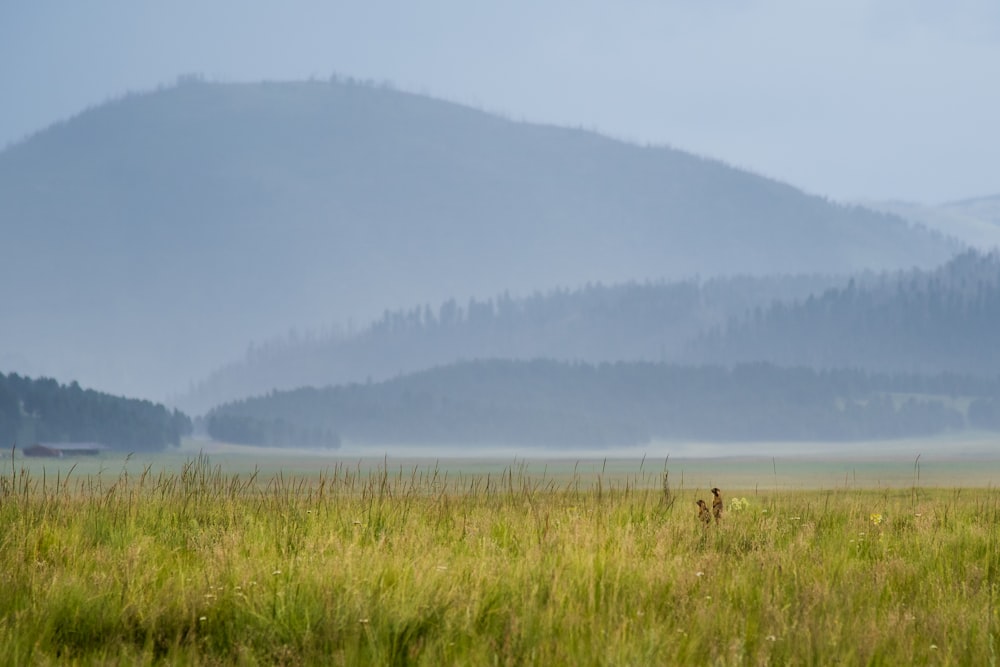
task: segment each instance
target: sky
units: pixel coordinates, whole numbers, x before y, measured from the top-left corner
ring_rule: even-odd
[[[332,74],[390,82],[399,88],[466,104],[515,119],[585,128],[637,143],[667,145],[726,162],[839,201],[900,200],[929,204],[1000,194],[1000,4],[994,0],[730,0],[508,1],[424,0],[420,2],[204,0],[67,2],[54,0],[0,2],[0,149],[108,99],[169,84],[187,73],[222,82],[327,78]]]

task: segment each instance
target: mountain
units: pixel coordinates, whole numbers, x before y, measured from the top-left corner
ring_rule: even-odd
[[[866,201],[860,203],[865,207],[901,217],[950,237],[958,239],[972,247],[987,251],[1000,247],[1000,195],[944,203],[931,206],[899,201]]]
[[[833,273],[932,265],[954,252],[957,244],[890,215],[835,204],[781,183],[670,148],[634,145],[582,130],[517,122],[448,102],[350,81],[213,85],[197,81],[110,101],[0,152],[0,211],[5,249],[0,267],[0,296],[5,316],[0,332],[0,368],[81,381],[116,393],[159,397],[179,390],[256,342],[296,329],[371,321],[383,309],[512,291],[517,294],[595,282],[610,283],[743,273]]]
[[[722,441],[819,441],[924,436],[969,428],[994,429],[1000,427],[1000,382],[956,376],[875,375],[853,370],[819,372],[807,369],[788,369],[766,364],[747,364],[728,369],[716,366],[686,367],[654,363],[576,364],[545,360],[525,361],[481,360],[455,363],[377,383],[354,384],[276,392],[219,406],[205,417],[209,434],[219,440],[271,446],[408,445],[452,446],[613,447],[676,439]]]

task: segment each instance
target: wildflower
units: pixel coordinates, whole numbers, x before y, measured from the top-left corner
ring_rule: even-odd
[[[734,512],[739,512],[748,509],[749,505],[749,501],[744,497],[740,498],[732,497],[729,502],[729,511]]]
[[[873,525],[877,526],[881,524],[883,520],[883,515],[879,513],[870,513],[870,520]]]
[[[203,622],[207,620],[207,617],[205,616],[200,616],[199,619],[200,622]]]
[[[700,577],[704,576],[704,572],[703,571],[699,571],[695,573],[696,575],[696,577]]]
[[[282,573],[281,570],[274,570],[272,573],[272,575],[279,575]]]
[[[938,648],[939,647],[935,644],[931,644],[930,647],[931,650],[937,650]]]
[[[363,619],[359,619],[359,623],[363,625],[369,624],[369,619],[367,618],[361,618]]]
[[[766,641],[775,642],[776,640],[776,636],[774,635],[769,635],[765,637]]]

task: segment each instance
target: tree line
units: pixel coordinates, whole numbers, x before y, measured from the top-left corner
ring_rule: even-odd
[[[611,285],[593,283],[574,289],[558,289],[517,297],[504,293],[487,299],[446,300],[434,307],[428,304],[383,312],[382,316],[358,330],[333,329],[322,333],[296,333],[249,347],[243,360],[216,371],[187,397],[196,411],[275,388],[288,389],[384,379],[461,359],[490,358],[530,359],[539,358],[596,363],[620,360],[686,362],[686,346],[702,332],[719,327],[748,309],[801,297],[845,282],[845,277],[814,275],[754,277],[748,276],[667,282],[633,282]]]
[[[856,367],[883,372],[941,373],[946,372],[995,376],[1000,369],[1000,275],[1000,257],[997,253],[983,254],[972,251],[961,254],[939,270],[914,272],[867,283],[855,281],[800,300],[749,309],[740,317],[703,335],[692,346],[695,359],[728,364],[762,360],[784,365],[804,365],[816,368]]]
[[[969,251],[958,255],[937,269],[855,274],[851,276],[812,275],[714,278],[707,280],[588,285],[519,297],[503,294],[488,299],[447,300],[435,307],[425,305],[389,311],[360,330],[331,331],[321,335],[293,335],[252,347],[243,361],[215,372],[188,397],[201,410],[237,398],[270,390],[386,379],[463,359],[548,359],[594,363],[630,361],[728,365],[758,361],[816,368],[858,368],[881,372],[1000,374],[1000,268],[1000,256]]]
[[[82,388],[75,381],[66,386],[50,378],[33,379],[15,374],[0,374],[0,440],[25,446],[37,443],[92,442],[106,445],[114,449],[132,451],[157,451],[179,444],[182,436],[191,432],[192,426],[190,418],[176,410],[171,411],[162,405],[145,400],[120,397]]]
[[[282,391],[221,405],[207,414],[207,429],[213,438],[238,440],[239,428],[265,424],[289,424],[285,432],[328,432],[345,441],[364,443],[460,444],[465,445],[512,444],[551,447],[634,445],[658,439],[709,439],[721,441],[794,440],[836,441],[933,435],[954,430],[1000,428],[996,410],[1000,396],[1000,379],[954,375],[873,374],[862,371],[786,368],[764,363],[698,367],[646,362],[588,364],[538,360],[530,361],[484,360],[457,363],[384,381]],[[293,444],[278,439],[250,444]]]

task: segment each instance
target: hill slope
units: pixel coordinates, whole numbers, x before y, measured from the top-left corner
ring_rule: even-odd
[[[357,333],[279,340],[249,350],[244,361],[219,369],[177,402],[195,415],[216,404],[277,389],[380,380],[465,359],[546,359],[595,363],[622,361],[657,361],[681,364],[723,364],[765,362],[825,369],[855,368],[883,372],[949,373],[1000,376],[1000,254],[966,251],[936,269],[856,274],[848,279],[834,276],[738,277],[697,282],[592,285],[576,290],[561,290],[520,299],[502,296],[494,300],[444,303],[438,310],[423,307],[385,313],[381,319]]]
[[[388,379],[403,374],[452,363],[462,359],[546,359],[589,362],[640,361],[685,362],[688,344],[702,333],[723,326],[749,309],[771,306],[774,301],[790,302],[848,283],[842,276],[801,276],[737,277],[655,283],[593,284],[574,290],[555,290],[517,299],[507,294],[484,300],[473,299],[464,304],[452,299],[433,309],[427,306],[385,312],[376,322],[355,332],[338,331],[322,335],[302,335],[267,341],[248,350],[244,359],[219,368],[174,402],[195,415],[219,404],[271,391]]]
[[[890,216],[832,204],[785,185],[668,148],[640,147],[579,130],[518,123],[446,102],[386,89],[344,82],[230,85],[194,82],[105,104],[0,152],[0,212],[7,251],[0,267],[0,297],[5,305],[5,325],[0,332],[0,366],[55,376],[134,395],[163,395],[225,361],[251,342],[300,326],[369,319],[383,309],[449,298],[605,282],[744,272],[834,272],[931,264],[945,258],[955,246]]]
[[[957,201],[931,206],[895,201],[886,202],[868,201],[861,204],[866,207],[902,217],[951,237],[959,239],[973,247],[988,251],[1000,247],[1000,195]]]
[[[1000,253],[981,254],[968,250],[936,271],[917,271],[854,282],[806,298],[751,311],[745,317],[732,320],[726,327],[701,337],[690,351],[695,360],[714,363],[737,363],[759,361],[816,368],[861,368],[877,372],[957,373],[1000,378]]]

